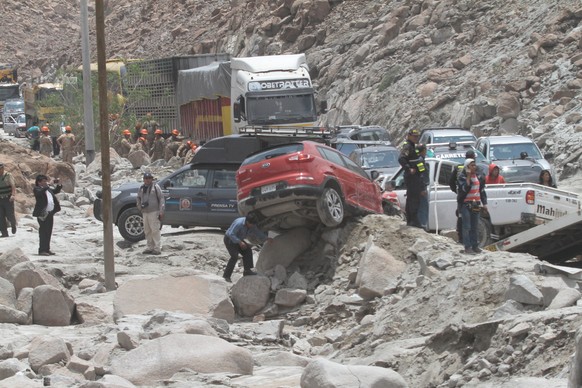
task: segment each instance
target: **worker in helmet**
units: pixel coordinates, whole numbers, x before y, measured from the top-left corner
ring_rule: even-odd
[[[148,132],[147,138],[148,142],[149,145],[152,146],[154,141],[155,136],[155,132],[159,127],[159,125],[157,121],[152,117],[152,113],[151,112],[147,112],[144,118],[141,120],[142,128],[147,130]]]
[[[165,144],[165,140],[162,136],[162,130],[157,128],[154,132],[155,137],[154,138],[150,154],[151,160],[152,162],[157,160],[164,159]]]
[[[182,143],[178,148],[176,154],[179,158],[184,158],[187,152],[191,149],[192,141],[188,140],[188,141]]]
[[[187,152],[184,158],[184,165],[186,165],[192,162],[192,160],[198,148],[197,144],[194,142],[189,142],[191,143],[190,148]]]
[[[65,133],[59,136],[57,141],[63,151],[62,156],[63,163],[64,162],[72,164],[72,160],[74,153],[75,137],[70,126],[67,125],[65,128]]]
[[[132,149],[130,153],[132,153],[136,151],[141,150],[147,153],[149,152],[149,145],[147,139],[148,131],[145,129],[141,129],[140,132],[140,136],[137,140],[137,141],[132,147]]]
[[[165,161],[169,161],[173,156],[177,156],[177,152],[182,142],[183,138],[180,133],[177,129],[173,129],[171,133],[171,137],[166,140],[166,145],[164,157]]]
[[[129,129],[126,129],[122,132],[123,138],[120,143],[120,156],[127,158],[130,152],[132,147],[131,138],[131,133]]]
[[[53,149],[52,139],[50,135],[50,131],[49,127],[45,126],[41,127],[40,146],[39,152],[43,155],[48,157],[52,157],[51,156]]]

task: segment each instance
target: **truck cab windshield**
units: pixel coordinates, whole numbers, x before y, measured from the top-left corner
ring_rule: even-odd
[[[313,93],[310,92],[303,94],[260,96],[249,93],[246,100],[246,116],[250,125],[296,124],[316,121],[317,118]]]

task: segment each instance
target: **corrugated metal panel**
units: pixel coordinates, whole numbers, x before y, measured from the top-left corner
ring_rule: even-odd
[[[211,100],[201,100],[192,102],[181,106],[180,111],[183,135],[196,141],[207,140],[217,137],[225,135],[225,126],[230,132],[230,112],[226,116],[227,120],[225,121],[224,107],[228,105],[230,111],[230,98],[222,98]]]

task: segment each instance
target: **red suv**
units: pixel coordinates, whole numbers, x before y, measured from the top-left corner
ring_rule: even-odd
[[[330,147],[310,141],[280,145],[249,155],[243,162],[236,175],[238,209],[244,215],[255,211],[264,228],[272,230],[288,229],[320,222],[327,226],[338,226],[346,215],[356,215],[372,213],[382,213],[382,201],[379,187],[370,179],[379,176],[375,170],[371,172],[372,177],[344,155]]]

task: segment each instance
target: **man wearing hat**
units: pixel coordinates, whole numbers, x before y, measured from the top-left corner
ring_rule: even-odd
[[[7,219],[10,222],[12,235],[16,233],[16,221],[14,209],[14,203],[16,191],[15,183],[12,175],[4,170],[4,164],[0,162],[0,227],[1,237],[8,237]]]
[[[161,255],[161,223],[164,215],[165,201],[161,189],[158,184],[153,181],[153,175],[147,171],[143,176],[144,183],[139,189],[137,197],[137,207],[142,214],[144,231],[146,242],[146,250],[143,251],[144,254]]]
[[[478,223],[481,210],[487,210],[487,198],[485,190],[485,177],[481,174],[477,172],[477,167],[475,159],[467,158],[464,163],[464,170],[459,174],[458,181],[458,185],[457,202],[462,221],[462,240],[465,248],[464,253],[469,254],[481,253],[481,250],[478,245]]]
[[[404,169],[404,179],[406,187],[406,204],[405,209],[407,220],[407,225],[417,227],[421,227],[418,217],[418,211],[420,204],[421,194],[424,189],[422,182],[421,174],[418,170],[417,162],[416,145],[420,136],[420,131],[417,129],[411,129],[407,135],[407,139],[402,146],[398,162]]]

